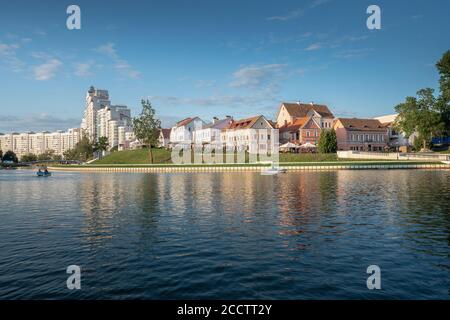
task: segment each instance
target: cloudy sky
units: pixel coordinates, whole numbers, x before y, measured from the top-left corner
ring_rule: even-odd
[[[63,129],[78,126],[83,113],[85,93],[90,85],[109,90],[113,104],[127,104],[135,115],[139,112],[140,98],[151,99],[165,127],[184,117],[198,115],[207,120],[215,116],[232,115],[237,118],[261,114],[274,119],[280,101],[302,101],[328,104],[337,116],[368,117],[393,113],[394,106],[423,87],[437,87],[438,76],[434,64],[450,46],[450,18],[450,2],[446,0],[419,1],[415,0],[378,1],[348,0],[263,1],[259,0],[127,1],[28,1],[17,0],[0,3],[0,132]],[[370,30],[366,27],[367,7],[375,3],[381,7],[382,30]],[[81,30],[67,30],[66,25],[66,9],[72,3],[81,7]]]

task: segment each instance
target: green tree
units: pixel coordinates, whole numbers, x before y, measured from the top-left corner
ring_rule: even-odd
[[[11,161],[15,163],[18,163],[18,158],[16,154],[12,151],[8,150],[10,151],[5,152],[5,153],[2,158],[2,161]]]
[[[320,153],[336,153],[337,149],[337,139],[335,130],[333,129],[328,130],[324,129],[321,133],[319,138],[318,145],[318,149]]]
[[[83,135],[82,139],[77,143],[73,149],[68,150],[63,153],[65,161],[66,160],[73,160],[86,161],[92,158],[94,150],[93,145],[90,141],[87,135]]]
[[[2,160],[3,156],[3,152],[1,149],[0,151],[0,163]]]
[[[149,150],[150,159],[150,163],[153,163],[152,147],[157,145],[160,127],[162,126],[160,120],[155,117],[155,111],[152,106],[149,100],[141,100],[142,110],[139,116],[133,119],[133,127],[134,133],[137,139],[146,146]]]
[[[93,152],[100,152],[102,153],[108,150],[109,146],[108,138],[103,136],[104,137],[100,137],[96,143],[94,143],[93,148]]]
[[[21,162],[30,162],[37,161],[37,156],[35,154],[31,153],[28,153],[24,155],[21,158]]]
[[[44,153],[40,154],[37,156],[37,160],[41,161],[45,161],[52,160],[55,153],[55,151],[53,150],[46,150]]]
[[[438,104],[437,108],[441,115],[441,121],[443,124],[445,133],[448,135],[450,134],[450,50],[443,54],[441,59],[437,62],[436,66],[439,72],[440,76],[440,81],[439,79],[440,87],[440,95],[438,99]]]
[[[400,130],[408,137],[414,133],[417,133],[421,141],[423,149],[425,149],[429,146],[434,135],[442,132],[444,126],[443,124],[441,115],[438,109],[437,101],[433,94],[435,90],[428,88],[417,91],[417,97],[407,97],[404,103],[398,105],[394,108],[398,114],[398,116],[394,125],[397,130]]]

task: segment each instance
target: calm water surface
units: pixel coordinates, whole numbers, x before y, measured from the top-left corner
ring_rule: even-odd
[[[103,173],[55,173],[51,178],[38,178],[29,170],[4,171],[0,172],[0,299],[197,299],[332,299],[380,299],[450,299],[450,171],[393,170],[389,171],[347,171],[290,173],[278,176],[262,176],[258,173],[151,174]],[[82,267],[82,290],[71,291],[66,288],[66,268],[73,263]],[[366,286],[366,268],[373,264],[380,266],[382,275],[382,290],[368,290]]]

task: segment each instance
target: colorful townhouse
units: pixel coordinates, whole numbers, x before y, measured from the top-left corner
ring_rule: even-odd
[[[319,139],[321,131],[324,129],[331,129],[333,126],[334,115],[326,105],[320,105],[312,103],[306,104],[298,102],[294,103],[282,103],[279,108],[276,119],[276,124],[279,130],[280,139],[280,143],[291,142],[299,145],[309,143],[316,145]]]
[[[271,152],[275,144],[278,145],[278,135],[271,122],[266,119],[263,115],[253,117],[239,120],[233,120],[228,127],[222,130],[221,135],[221,140],[224,145],[231,146],[240,151],[244,150],[250,153],[258,153]]]
[[[337,118],[334,123],[333,127],[336,133],[338,148],[339,151],[346,151],[350,150],[359,151],[383,151],[389,148],[388,145],[389,139],[388,132],[388,128],[376,119],[339,118]]]

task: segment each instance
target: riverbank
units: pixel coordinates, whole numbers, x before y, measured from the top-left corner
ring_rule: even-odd
[[[89,165],[61,165],[49,167],[49,170],[56,171],[98,172],[225,172],[260,171],[270,166],[266,164],[184,164],[180,165],[168,164],[145,165],[139,164],[107,165],[99,165],[91,164]],[[423,162],[401,161],[342,161],[340,162],[311,162],[297,163],[293,162],[287,163],[280,163],[280,167],[288,171],[335,170],[381,170],[404,169],[419,169],[446,170],[450,169],[450,164]]]

